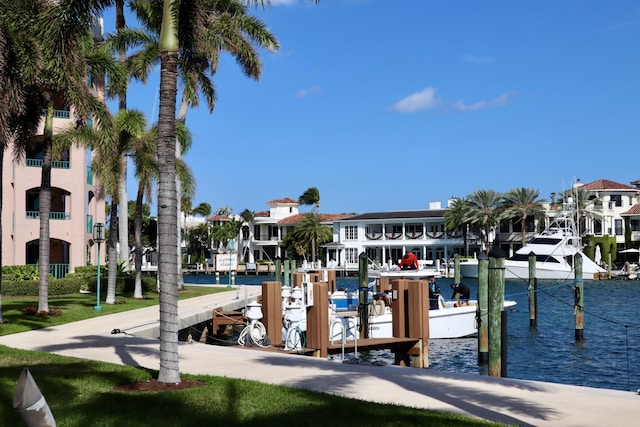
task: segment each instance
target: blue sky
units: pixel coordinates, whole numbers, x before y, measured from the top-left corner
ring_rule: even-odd
[[[494,1],[466,0],[321,0],[317,6],[305,0],[279,0],[264,10],[253,9],[278,38],[282,49],[275,53],[262,51],[263,73],[259,83],[244,77],[232,57],[225,56],[214,78],[218,102],[212,115],[204,108],[189,111],[187,122],[195,144],[185,158],[197,178],[197,191],[192,205],[207,201],[214,210],[225,205],[235,212],[268,210],[267,201],[287,197],[296,199],[310,186],[320,189],[321,213],[363,212],[428,208],[430,201],[446,202],[452,195],[462,197],[482,188],[505,192],[518,186],[539,189],[542,199],[569,187],[575,178],[587,182],[604,178],[626,184],[640,178],[636,165],[640,128],[640,2],[629,0],[603,1],[588,0]],[[153,123],[157,120],[158,72],[146,86],[133,85],[128,98],[129,108],[141,109]],[[105,31],[113,31],[113,15],[105,15]],[[131,178],[128,199],[135,199],[135,186]]]

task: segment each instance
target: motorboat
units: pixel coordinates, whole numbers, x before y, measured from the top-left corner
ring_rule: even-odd
[[[402,269],[396,265],[391,265],[385,264],[381,266],[374,265],[369,267],[368,272],[368,277],[374,279],[384,277],[391,279],[401,279],[403,278],[416,280],[421,279],[426,279],[430,277],[440,278],[445,274],[445,270],[439,260],[434,261],[426,260],[417,260],[418,265],[418,269]]]
[[[460,305],[454,300],[445,300],[441,295],[438,300],[439,309],[429,310],[429,339],[448,339],[469,337],[477,334],[477,323],[476,316],[478,307],[476,300],[470,300],[468,305]],[[342,340],[342,334],[346,332],[346,339],[353,339],[359,335],[358,296],[358,291],[336,291],[330,295],[330,340],[337,341]],[[369,310],[368,325],[370,338],[388,338],[393,336],[392,325],[392,315],[390,306],[381,298],[374,297],[368,304]],[[516,301],[504,300],[504,309],[517,305]]]
[[[531,253],[535,254],[536,279],[565,280],[574,278],[575,257],[579,254],[582,258],[582,273],[583,279],[599,279],[606,271],[583,253],[581,249],[580,238],[573,217],[573,212],[564,210],[558,214],[547,229],[537,234],[511,257],[505,260],[505,279],[529,279],[529,257]],[[460,266],[460,273],[463,277],[472,278],[478,278],[478,259],[461,259]]]

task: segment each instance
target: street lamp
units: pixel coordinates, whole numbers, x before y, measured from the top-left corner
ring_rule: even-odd
[[[102,308],[100,305],[100,275],[101,271],[100,264],[100,248],[101,244],[105,240],[103,235],[104,227],[104,223],[95,223],[93,230],[93,240],[98,244],[97,251],[97,303],[94,309],[101,312]]]

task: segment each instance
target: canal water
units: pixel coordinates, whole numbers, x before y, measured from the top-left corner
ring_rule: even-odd
[[[575,340],[574,281],[538,281],[538,327],[530,327],[528,300],[528,282],[524,280],[507,280],[505,287],[505,299],[515,300],[518,304],[508,311],[507,377],[514,378],[601,388],[637,391],[640,387],[640,281],[612,280],[584,281],[584,303],[585,307],[583,341]],[[477,337],[464,339],[431,340],[429,344],[429,356],[430,368],[441,371],[486,374],[486,368],[477,365]],[[263,282],[275,280],[273,276],[238,275],[235,279],[235,285],[258,286]],[[383,350],[362,355],[363,359],[379,362],[393,363],[393,355]],[[185,284],[215,284],[215,277],[204,275],[184,275]],[[355,277],[338,277],[337,288],[357,289],[359,280]],[[438,279],[440,287],[445,298],[451,297],[450,285],[453,279]],[[477,296],[477,279],[464,279],[465,283],[472,289],[472,296]],[[228,276],[221,276],[220,284],[228,283]]]

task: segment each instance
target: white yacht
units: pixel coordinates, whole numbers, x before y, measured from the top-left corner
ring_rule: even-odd
[[[529,254],[534,253],[536,257],[536,278],[544,280],[569,280],[575,277],[574,271],[575,257],[579,254],[582,258],[582,273],[583,279],[599,279],[606,271],[589,258],[582,252],[579,235],[573,217],[574,213],[570,211],[562,211],[556,217],[552,223],[544,232],[537,234],[511,257],[505,261],[505,279],[529,279]],[[460,261],[460,273],[463,277],[478,278],[478,259],[466,259]]]

